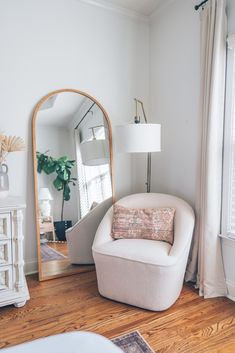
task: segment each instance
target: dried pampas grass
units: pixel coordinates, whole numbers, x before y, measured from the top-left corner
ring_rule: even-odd
[[[4,144],[3,146],[3,150],[9,153],[10,152],[21,151],[25,150],[25,145],[24,141],[21,137],[13,136],[5,136]]]
[[[26,147],[24,141],[21,137],[13,136],[7,136],[1,133],[0,134],[0,163],[3,163],[6,159],[6,155],[7,157],[8,153],[25,150]]]

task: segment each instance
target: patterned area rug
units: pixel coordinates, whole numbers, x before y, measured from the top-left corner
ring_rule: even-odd
[[[112,341],[124,351],[124,353],[155,353],[150,347],[148,344],[140,334],[138,331],[135,331],[130,333],[116,338],[112,340]]]
[[[46,244],[40,244],[40,248],[41,258],[42,262],[46,262],[50,261],[61,260],[66,258],[66,256],[65,256],[59,252],[53,249],[49,246]]]

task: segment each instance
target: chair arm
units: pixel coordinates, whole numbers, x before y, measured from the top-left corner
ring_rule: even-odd
[[[101,222],[97,230],[93,244],[92,250],[94,250],[94,251],[101,246],[106,243],[114,240],[111,235],[112,223],[113,211],[113,207],[110,207],[105,216]]]
[[[192,208],[188,205],[185,206],[187,207],[183,207],[178,214],[176,212],[176,215],[174,225],[174,242],[169,255],[171,256],[178,257],[176,258],[181,257],[181,255],[185,252],[187,247],[189,249],[191,242],[194,228],[195,218],[194,212]]]

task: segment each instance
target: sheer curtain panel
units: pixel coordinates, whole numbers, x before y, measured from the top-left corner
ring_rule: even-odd
[[[226,2],[223,0],[209,0],[201,11],[201,98],[200,102],[201,136],[201,152],[200,169],[198,175],[196,210],[197,219],[191,259],[186,274],[186,280],[192,280],[197,279],[197,284],[199,288],[199,294],[207,298],[222,296],[226,295],[227,291],[225,281],[219,236],[221,228],[221,205],[222,183],[223,145],[224,108],[225,96],[226,56],[226,45],[227,25],[225,9]]]

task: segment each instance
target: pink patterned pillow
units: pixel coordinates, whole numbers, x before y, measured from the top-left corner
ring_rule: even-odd
[[[115,204],[113,207],[113,209],[112,237],[115,239],[131,239],[129,238],[138,239],[146,239],[164,241],[173,244],[174,236],[174,221],[175,209],[166,207],[164,208],[152,208],[140,209],[128,208]]]

